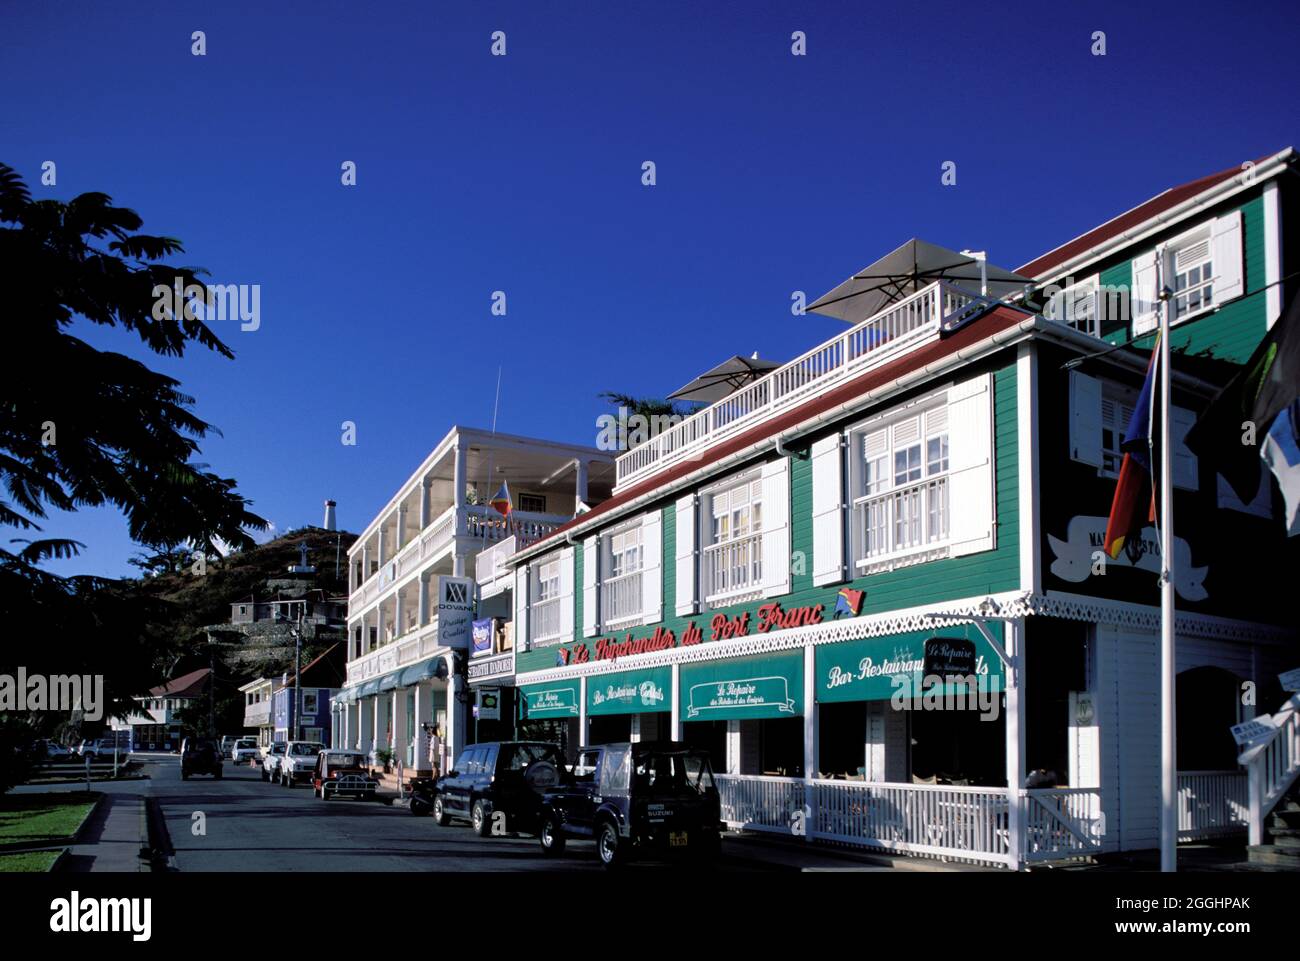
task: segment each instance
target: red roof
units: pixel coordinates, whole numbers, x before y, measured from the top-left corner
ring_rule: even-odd
[[[163,685],[150,689],[149,694],[155,697],[163,696],[180,697],[193,697],[202,694],[210,668],[203,668],[191,672],[169,681]]]
[[[1243,172],[1239,165],[1166,190],[1145,202],[1018,268],[1016,272],[1032,278],[1043,276],[1056,267],[1108,240],[1155,217],[1206,190]],[[1271,154],[1253,161],[1257,165],[1277,155]]]
[[[949,334],[912,351],[895,360],[850,379],[810,400],[706,450],[698,458],[689,458],[622,491],[588,511],[572,519],[526,549],[530,551],[538,545],[551,540],[576,524],[583,523],[710,464],[787,430],[813,417],[847,403],[857,397],[1025,321],[1027,313],[1000,305]]]

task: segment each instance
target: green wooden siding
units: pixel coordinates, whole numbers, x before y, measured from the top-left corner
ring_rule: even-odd
[[[1197,354],[1206,353],[1216,358],[1238,363],[1244,363],[1267,331],[1265,280],[1265,245],[1262,196],[1237,205],[1236,201],[1203,216],[1202,221],[1241,209],[1244,268],[1243,280],[1246,296],[1233,301],[1214,312],[1175,326],[1171,333],[1170,345],[1173,350]],[[1132,284],[1132,259],[1153,249],[1152,245],[1138,250],[1127,251],[1124,259],[1100,271],[1101,284]],[[1116,325],[1106,324],[1103,328],[1103,337],[1114,344],[1127,341],[1129,326],[1125,323]],[[1159,238],[1160,243],[1196,225],[1196,220],[1181,223]],[[1136,341],[1138,347],[1150,348],[1154,337],[1154,333]]]
[[[996,522],[996,549],[956,558],[948,558],[853,579],[847,586],[866,591],[860,614],[871,614],[926,604],[1017,589],[1020,583],[1019,558],[1018,448],[1016,365],[1005,360],[994,371],[994,427]],[[840,585],[812,586],[812,472],[810,459],[790,459],[792,576],[790,593],[774,598],[786,610],[820,603],[826,605],[825,616],[829,619]],[[659,624],[675,633],[679,643],[684,629],[693,621],[704,633],[704,643],[709,643],[709,621],[718,613],[733,616],[766,602],[751,602],[684,617],[676,616],[675,541],[675,501],[680,492],[654,508],[663,508],[663,621],[633,629],[635,638],[647,637]],[[520,651],[516,658],[518,673],[555,667],[558,649],[550,647],[535,651]],[[574,643],[585,643],[594,660],[594,641],[602,637],[582,638],[582,551],[578,549],[575,576],[576,613]],[[892,400],[878,409],[889,409],[900,401]],[[834,429],[862,419],[860,415]],[[974,369],[960,376],[974,376]]]

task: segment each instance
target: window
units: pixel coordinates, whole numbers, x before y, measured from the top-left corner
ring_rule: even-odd
[[[531,622],[531,636],[534,641],[552,640],[561,636],[561,587],[560,558],[557,554],[537,565],[536,569],[532,603],[530,612]]]
[[[579,753],[571,772],[577,781],[593,781],[600,758],[600,751],[584,751]]]
[[[1063,323],[1094,336],[1100,336],[1098,292],[1098,278],[1094,276],[1065,288],[1052,296],[1045,307],[1044,316]]]
[[[739,481],[731,480],[728,486],[706,493],[704,497],[702,569],[703,589],[706,602],[713,606],[734,603],[742,596],[755,593],[762,588],[762,540],[763,524],[762,479],[751,473]]]
[[[949,453],[948,410],[946,405],[909,413],[888,423],[857,432],[851,436],[855,460],[852,519],[857,567],[864,568],[884,558],[930,549],[947,541],[949,534]]]
[[[315,715],[318,711],[318,692],[313,691],[302,693],[302,713],[305,715]]]
[[[519,509],[524,512],[537,513],[546,513],[546,500],[544,495],[521,493],[519,496]]]
[[[1112,382],[1105,381],[1102,388],[1101,421],[1101,472],[1117,475],[1124,455],[1121,446],[1134,410],[1137,393]]]
[[[1173,281],[1171,285],[1174,292],[1171,319],[1176,320],[1214,305],[1213,282],[1213,262],[1209,235],[1206,230],[1203,235],[1184,242],[1168,251],[1168,269]]]
[[[619,625],[639,618],[642,613],[642,574],[644,559],[641,522],[617,530],[605,539],[605,574],[601,583],[603,622],[606,627]]]

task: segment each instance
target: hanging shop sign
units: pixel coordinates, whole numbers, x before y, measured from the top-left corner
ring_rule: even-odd
[[[1271,739],[1276,733],[1277,727],[1271,715],[1263,714],[1252,720],[1231,726],[1231,732],[1238,746],[1247,747]]]
[[[935,635],[932,631],[920,631],[817,646],[815,651],[816,699],[823,703],[890,699],[901,683],[908,679],[912,684],[929,676],[974,676],[991,691],[1003,690],[1003,671],[1001,662],[983,638],[971,640],[958,635],[948,636]],[[972,649],[973,669],[969,671],[927,671],[927,651],[965,652],[968,644]],[[946,658],[952,667],[968,666],[960,657]],[[937,657],[930,667],[942,666]],[[998,624],[990,627],[996,632],[1002,630]]]
[[[492,653],[495,623],[494,618],[472,620],[471,631],[471,650],[472,656],[480,656]]]
[[[474,607],[475,585],[473,579],[463,577],[443,576],[439,578],[438,635],[440,646],[465,649],[470,645]]]
[[[559,648],[557,652],[557,666],[586,663],[595,660],[607,660],[698,644],[706,639],[705,631],[692,619],[679,635],[661,626],[639,638],[631,630],[621,640],[611,637],[597,639],[590,648],[586,642]],[[729,640],[758,634],[823,623],[825,606],[821,603],[786,609],[778,602],[767,602],[750,611],[744,611],[734,615],[716,614],[709,621],[707,637],[709,641]],[[863,591],[841,591],[837,597],[835,617],[845,612],[854,617],[860,607]]]
[[[580,713],[579,692],[579,680],[573,680],[548,684],[524,686],[521,690],[526,718],[533,719],[579,717]]]
[[[963,638],[936,637],[927,640],[924,645],[924,674],[944,677],[955,676],[965,677],[976,674],[976,652],[974,642]]]
[[[699,721],[791,717],[803,714],[803,651],[785,653],[694,664],[683,664],[680,669],[680,710],[682,721]]]
[[[645,670],[622,672],[614,674],[589,676],[586,682],[588,715],[606,715],[672,711],[669,696],[671,685],[671,668],[659,667]]]
[[[496,688],[483,688],[476,691],[475,716],[480,720],[500,720],[501,715],[500,708],[500,691]]]
[[[1104,554],[1105,533],[1108,518],[1099,516],[1074,516],[1068,523],[1066,541],[1048,534],[1048,540],[1055,557],[1050,568],[1053,574],[1067,582],[1080,583],[1112,566],[1129,567],[1158,574],[1161,568],[1159,542],[1154,526],[1144,527],[1138,536],[1126,539],[1118,558],[1110,558]],[[1200,601],[1209,596],[1204,583],[1209,567],[1193,567],[1191,561],[1191,547],[1185,539],[1175,536],[1175,590],[1185,601]]]

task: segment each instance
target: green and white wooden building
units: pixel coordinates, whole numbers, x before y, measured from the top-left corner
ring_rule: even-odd
[[[1289,787],[1300,765],[1295,709],[1275,677],[1300,661],[1285,585],[1295,561],[1269,490],[1242,504],[1180,443],[1182,435],[1228,372],[1248,356],[1296,288],[1280,282],[1300,264],[1300,188],[1291,150],[1166,192],[1019,269],[1030,290],[931,279],[914,280],[835,337],[619,457],[612,497],[505,560],[510,582],[519,730],[563,739],[571,752],[584,743],[672,737],[710,748],[731,823],[828,842],[1020,867],[1040,861],[1156,847],[1159,818],[1159,550],[1150,528],[1102,568],[1098,556],[1118,467],[1118,444],[1150,353],[1152,263],[1162,257],[1178,298],[1175,325],[1177,635],[1180,830],[1186,839],[1242,830]],[[900,685],[921,680],[928,647],[946,641],[973,665],[975,700],[951,684],[900,704]],[[1230,724],[1278,711],[1278,743],[1254,773],[1237,765]]]

